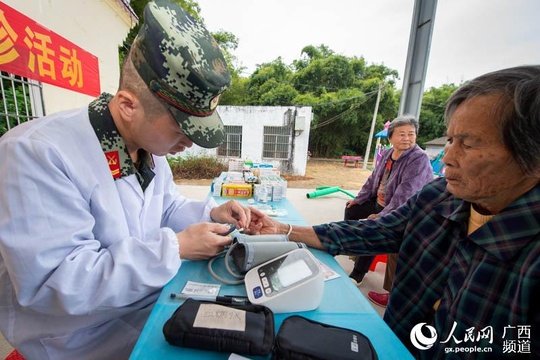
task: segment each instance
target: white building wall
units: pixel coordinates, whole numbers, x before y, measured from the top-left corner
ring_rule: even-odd
[[[286,119],[285,115],[289,110],[292,111],[296,110],[296,115],[297,129],[303,129],[295,132],[293,161],[292,166],[292,174],[304,176],[306,172],[308,146],[309,142],[309,131],[312,118],[312,108],[304,106],[302,107],[288,106],[218,106],[217,110],[219,113],[225,125],[238,126],[242,126],[242,158],[251,160],[255,162],[263,162],[272,163],[277,167],[282,168],[280,162],[262,158],[263,150],[263,140],[264,126],[282,126],[286,125]],[[211,156],[217,156],[217,149],[204,149],[194,145],[193,147],[180,154],[181,157],[206,155]]]
[[[120,71],[118,52],[118,47],[126,37],[130,28],[136,24],[135,19],[121,4],[119,0],[2,0],[4,3],[87,51],[98,58],[100,77],[101,92],[115,93],[117,91]],[[91,96],[43,83],[43,92],[46,115],[62,110],[84,106],[93,100]]]

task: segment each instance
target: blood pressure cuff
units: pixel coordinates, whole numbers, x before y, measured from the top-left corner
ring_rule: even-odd
[[[200,301],[192,299],[187,299],[164,324],[163,332],[168,343],[172,345],[207,350],[253,355],[266,355],[270,353],[274,339],[274,320],[272,311],[267,307],[259,305],[224,305],[209,301]]]
[[[332,360],[377,360],[378,356],[369,339],[359,332],[349,329],[334,326],[314,321],[300,316],[295,315],[287,318],[283,321],[276,337],[272,360],[299,360],[316,359],[321,360],[325,359]]]

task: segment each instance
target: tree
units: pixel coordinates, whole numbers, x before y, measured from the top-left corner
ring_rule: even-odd
[[[444,115],[446,103],[451,94],[459,87],[453,84],[445,84],[438,88],[432,87],[424,92],[419,120],[420,124],[420,128],[417,142],[420,146],[425,147],[425,143],[436,138],[444,136],[446,132],[446,126],[444,120]]]
[[[211,34],[219,45],[226,61],[228,65],[229,70],[233,76],[239,76],[245,68],[241,64],[233,53],[233,52],[238,46],[239,41],[237,37],[233,34],[229,32],[222,30],[218,30],[220,31]]]
[[[303,48],[301,58],[293,62],[293,66],[297,70],[292,77],[293,86],[302,94],[309,94],[311,97],[297,96],[295,103],[301,105],[312,105],[314,109],[314,119],[310,136],[310,150],[315,156],[324,157],[335,157],[345,154],[362,154],[367,144],[376,98],[376,93],[381,82],[386,84],[381,100],[377,122],[382,129],[383,120],[396,115],[397,107],[394,85],[398,72],[381,65],[367,65],[365,59],[361,57],[347,57],[336,54],[325,45],[314,46],[310,45]],[[299,102],[305,99],[310,99],[310,103],[303,104]]]
[[[282,106],[293,105],[293,100],[299,94],[293,87],[290,82],[292,71],[291,67],[285,64],[280,56],[277,59],[271,62],[258,65],[254,73],[249,78],[246,89],[248,97],[246,102],[251,105],[268,106]]]
[[[133,10],[139,19],[139,21],[129,32],[126,38],[123,43],[119,48],[120,66],[123,62],[130,48],[133,41],[138,33],[141,26],[143,22],[143,17],[144,9],[151,0],[131,0],[130,5]],[[170,0],[173,2],[177,3],[185,10],[189,13],[196,19],[204,23],[204,21],[199,15],[201,10],[199,5],[197,1],[193,0]]]
[[[241,77],[238,73],[232,72],[231,75],[231,84],[227,90],[223,92],[220,98],[219,105],[227,105],[246,106],[251,105],[248,101],[248,93],[247,86],[248,88],[249,78]]]

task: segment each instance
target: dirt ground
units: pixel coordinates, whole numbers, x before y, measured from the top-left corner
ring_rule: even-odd
[[[310,159],[307,164],[306,171],[306,176],[302,177],[296,176],[290,176],[284,175],[283,177],[287,179],[289,188],[314,189],[321,186],[337,186],[344,190],[349,190],[358,191],[372,172],[369,170],[362,170],[362,163],[355,167],[352,163],[345,166],[341,160],[332,160]],[[213,179],[209,179],[187,180],[183,179],[176,181],[178,184],[197,185],[210,185]]]

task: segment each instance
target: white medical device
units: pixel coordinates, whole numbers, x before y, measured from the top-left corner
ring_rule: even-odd
[[[324,275],[319,263],[309,250],[301,248],[286,253],[253,268],[246,273],[244,280],[249,301],[253,304],[258,304],[266,306],[276,313],[293,312],[313,310],[319,306],[324,292]]]

